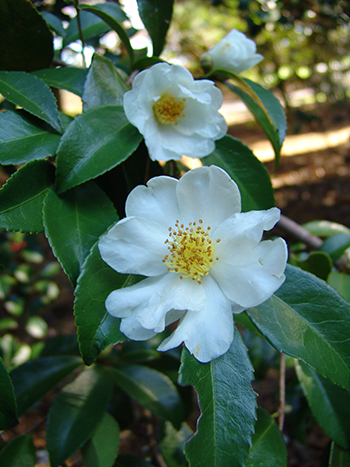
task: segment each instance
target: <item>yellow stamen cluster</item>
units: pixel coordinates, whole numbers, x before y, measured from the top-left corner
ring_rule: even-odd
[[[165,124],[170,124],[174,123],[176,125],[178,124],[177,121],[179,118],[184,117],[183,111],[185,107],[185,98],[181,99],[177,99],[173,97],[166,95],[162,95],[156,102],[153,106],[154,115],[160,123]]]
[[[183,224],[180,225],[178,220],[176,221],[175,228],[169,227],[169,238],[165,242],[168,246],[170,253],[164,257],[163,262],[167,264],[169,272],[174,272],[180,274],[180,278],[189,277],[201,284],[201,277],[208,274],[208,271],[219,258],[215,256],[215,243],[220,243],[220,238],[213,243],[209,235],[210,227],[205,230],[202,226],[203,222],[200,218],[198,227],[195,222],[189,224],[189,226],[185,228]]]

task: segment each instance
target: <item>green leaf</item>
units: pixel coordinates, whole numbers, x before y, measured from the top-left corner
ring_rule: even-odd
[[[274,206],[274,196],[270,178],[266,168],[256,157],[249,148],[238,140],[230,136],[225,136],[216,142],[216,149],[208,156],[201,159],[204,165],[216,165],[227,171],[232,178],[237,184],[240,190],[242,201],[242,211],[268,209]]]
[[[129,38],[126,32],[120,23],[128,19],[117,3],[107,2],[105,3],[91,6],[87,5],[80,5],[79,8],[92,13],[100,18],[117,33],[126,48],[130,58],[131,63],[133,62],[134,54],[133,48],[131,46]]]
[[[0,93],[10,102],[21,107],[30,113],[45,121],[50,125],[58,132],[62,132],[62,128],[56,104],[55,98],[49,87],[45,83],[35,76],[31,74],[23,72],[12,72],[0,71]]]
[[[140,16],[151,38],[153,46],[153,55],[158,56],[160,55],[164,47],[167,33],[171,20],[173,8],[173,0],[137,0],[138,8]]]
[[[112,61],[95,53],[92,64],[86,79],[83,96],[82,98],[85,111],[91,108],[108,104],[123,105],[123,94],[130,89],[126,82],[122,77]]]
[[[350,234],[346,233],[340,233],[326,239],[323,243],[318,249],[318,250],[329,254],[333,261],[338,261],[346,249],[350,247]]]
[[[81,97],[83,93],[85,80],[88,72],[87,70],[81,68],[65,67],[55,68],[41,70],[31,73],[39,78],[49,86],[59,89],[64,89],[73,93]]]
[[[343,225],[334,222],[323,220],[315,220],[302,225],[306,230],[312,234],[319,237],[330,237],[335,235],[339,233],[346,233],[350,234],[350,229]]]
[[[52,30],[58,35],[64,38],[66,34],[66,31],[63,26],[62,23],[59,18],[55,15],[51,13],[45,11],[41,11],[41,14]],[[44,68],[46,67],[41,67]]]
[[[142,138],[137,129],[128,122],[122,106],[107,105],[91,109],[78,116],[69,126],[62,138],[58,150],[56,179],[58,192],[63,192],[98,176],[113,168],[128,158],[137,148]]]
[[[47,429],[47,448],[49,452],[51,466],[56,467],[61,464],[86,442],[91,436],[103,417],[110,399],[112,391],[112,380],[108,371],[98,367],[94,367],[83,371],[73,382],[65,386],[63,390],[57,396],[51,408],[49,415]]]
[[[82,450],[84,465],[86,467],[112,467],[117,456],[119,445],[119,426],[115,419],[108,413],[105,413],[96,430],[88,442],[84,445]]]
[[[187,467],[188,464],[184,455],[183,450],[183,444],[193,435],[192,431],[186,423],[182,423],[180,431],[176,431],[172,425],[168,422],[165,422],[165,435],[162,439],[160,444],[161,452],[166,463],[167,467]]]
[[[305,364],[295,361],[296,372],[302,388],[310,406],[312,412],[318,423],[323,429],[337,444],[345,449],[350,449],[350,393],[344,389],[336,385],[332,384],[329,380],[324,378]]]
[[[34,233],[38,233],[44,230],[42,219],[42,207],[44,199],[47,193],[54,181],[54,168],[52,164],[47,161],[32,161],[27,164],[14,173],[3,186],[0,191],[0,228],[12,231],[16,231]]]
[[[0,163],[3,165],[16,164],[14,165],[25,163],[33,160],[44,159],[55,154],[60,139],[60,135],[46,131],[28,120],[24,115],[18,112],[7,111],[0,113]]]
[[[52,34],[46,22],[29,0],[1,0],[0,5],[0,67],[5,70],[13,70],[32,71],[37,69],[50,67],[53,57],[53,39]]]
[[[36,453],[32,438],[29,434],[20,436],[14,439],[3,448],[0,453],[0,465],[4,467],[35,467],[36,463]]]
[[[259,329],[272,344],[278,350],[303,361],[336,384],[348,389],[350,388],[350,305],[333,289],[324,282],[313,275],[287,264],[286,273],[286,281],[278,291],[267,301],[258,307],[247,310],[248,314]]]
[[[74,313],[76,318],[75,324],[78,328],[78,336],[81,354],[84,360],[85,364],[90,365],[96,358],[103,349],[110,345],[122,342],[127,338],[119,331],[120,319],[112,317],[106,310],[105,305],[105,301],[107,297],[113,290],[131,285],[132,283],[132,276],[128,275],[119,274],[107,265],[101,258],[98,248],[97,242],[92,249],[82,268],[81,274],[78,279],[75,295]]]
[[[81,11],[80,16],[81,28],[84,41],[98,37],[108,32],[110,28],[106,23],[99,18],[94,15],[87,12]],[[80,39],[77,17],[74,17],[70,22],[69,26],[66,30],[66,37],[65,35],[63,46],[76,41]]]
[[[6,368],[3,363],[0,357],[0,430],[5,430],[14,426],[18,423],[17,416],[17,406],[15,397],[14,392],[14,388]]]
[[[102,189],[93,182],[89,182],[58,196],[52,188],[48,193],[44,201],[43,217],[46,235],[55,254],[73,284],[75,284],[82,266],[92,247],[99,237],[113,222],[118,220],[116,212],[112,203]]]
[[[328,467],[348,467],[350,464],[350,454],[349,450],[344,450],[337,445],[333,442],[331,446],[331,450],[330,455]]]
[[[319,251],[310,253],[306,259],[302,260],[294,259],[295,265],[306,271],[307,271],[315,275],[321,279],[326,280],[332,270],[333,266],[330,256],[327,254]]]
[[[56,356],[32,360],[21,365],[15,368],[10,374],[15,390],[16,398],[17,396],[18,412],[19,416],[23,415],[33,404],[40,400],[43,396],[54,388],[77,368],[83,364],[79,357],[67,356]]]
[[[169,378],[164,374],[146,366],[127,364],[113,370],[116,384],[122,388],[127,394],[153,413],[159,417],[170,421],[175,426],[179,428],[184,418],[184,409],[180,397],[176,388]]]
[[[216,467],[228,466],[233,467],[243,467],[251,442],[251,437],[254,431],[256,403],[256,395],[250,386],[253,378],[253,369],[249,360],[246,349],[237,330],[235,330],[234,339],[230,349],[226,354],[206,364],[199,363],[185,348],[182,354],[182,364],[180,368],[179,381],[181,385],[193,385],[198,394],[201,411],[196,434],[184,447],[186,457],[191,467],[201,467],[205,466]]]
[[[279,161],[281,148],[286,134],[286,117],[283,108],[279,102],[271,92],[265,89],[258,84],[252,81],[230,72],[226,70],[215,70],[211,73],[219,73],[227,76],[233,80],[234,84],[230,82],[224,82],[228,87],[239,96],[246,105],[262,128],[274,149],[276,165]]]
[[[287,467],[287,451],[283,436],[274,420],[267,411],[259,407],[257,411],[258,418],[256,423],[255,432],[252,439],[252,445],[247,460],[246,467]]]
[[[346,301],[350,302],[350,277],[348,274],[337,272],[339,271],[332,271],[327,280],[328,284],[336,290]]]

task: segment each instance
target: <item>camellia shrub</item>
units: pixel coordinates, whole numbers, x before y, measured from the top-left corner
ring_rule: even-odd
[[[320,224],[307,226],[309,231],[326,239],[315,253],[289,251],[285,240],[272,234],[263,238],[280,220],[268,171],[245,144],[227,134],[227,124],[219,112],[223,98],[218,82],[244,101],[272,144],[277,166],[286,130],[285,114],[278,100],[260,85],[238,75],[263,59],[252,40],[234,30],[201,59],[205,74],[196,80],[186,68],[160,59],[172,15],[173,1],[138,0],[139,13],[152,42],[153,56],[132,48],[126,15],[117,2],[81,4],[70,2],[76,16],[69,17],[55,4],[51,12],[34,6],[29,0],[0,0],[0,92],[3,98],[0,116],[0,162],[11,174],[0,190],[0,229],[28,234],[43,233],[74,289],[74,312],[79,350],[74,336],[58,336],[47,340],[43,347],[25,363],[0,362],[0,430],[9,430],[48,393],[54,390],[47,418],[45,451],[52,467],[61,466],[80,449],[85,467],[139,466],[200,467],[287,466],[287,451],[282,432],[284,412],[283,389],[278,426],[269,412],[257,406],[257,395],[252,388],[254,369],[246,346],[253,337],[290,359],[315,418],[333,442],[329,466],[347,466],[350,431],[350,306],[346,298],[347,273],[334,270],[350,243],[349,232]],[[125,425],[125,412],[132,413],[132,399],[158,419],[158,446],[144,458],[119,453],[120,431]],[[32,435],[28,431],[1,445],[0,466],[38,466]],[[83,50],[85,40],[96,47],[90,68],[67,66],[63,52],[79,39]],[[54,96],[63,88],[81,97],[84,111],[74,118],[63,113]],[[120,52],[102,51],[98,39],[111,29],[119,36]],[[195,432],[186,424],[192,404],[187,385],[195,388],[200,411]],[[200,159],[200,167],[189,170],[183,157]],[[61,46],[53,50],[53,37],[61,39]]]

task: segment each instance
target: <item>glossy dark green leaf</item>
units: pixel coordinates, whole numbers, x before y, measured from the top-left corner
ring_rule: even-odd
[[[5,70],[32,71],[37,69],[50,67],[53,57],[53,39],[52,34],[46,22],[29,0],[0,0],[0,67]]]
[[[116,383],[130,396],[153,413],[161,418],[171,421],[173,425],[179,428],[184,417],[184,409],[178,392],[176,388],[169,378],[164,374],[146,366],[127,364],[113,370]]]
[[[325,240],[318,250],[329,254],[333,261],[338,261],[346,249],[350,247],[350,234],[346,233],[339,233],[333,236],[332,236]]]
[[[51,466],[56,467],[69,457],[87,441],[92,435],[101,421],[104,415],[111,396],[112,388],[112,380],[108,371],[98,367],[94,367],[83,371],[73,382],[65,386],[63,390],[57,396],[51,408],[49,415],[47,429],[47,447],[50,457]]]
[[[83,93],[85,80],[87,75],[87,70],[81,68],[65,67],[59,68],[54,68],[39,70],[32,73],[39,78],[49,86],[59,89],[64,89],[73,93],[81,97]]]
[[[119,274],[108,266],[102,259],[99,252],[97,242],[92,249],[82,268],[81,274],[78,279],[75,295],[74,313],[76,317],[75,323],[78,329],[78,336],[81,354],[86,364],[89,365],[94,361],[101,351],[110,345],[122,342],[127,338],[119,331],[120,319],[112,317],[106,310],[105,305],[105,301],[107,297],[113,290],[127,286],[132,285],[132,276]]]
[[[296,362],[295,365],[297,375],[312,412],[318,423],[323,429],[337,444],[345,449],[350,449],[350,393],[346,390],[338,386],[331,383],[328,379],[324,378],[308,366],[301,362]]]
[[[55,15],[46,11],[41,11],[41,14],[52,30],[58,35],[62,37],[65,37],[66,33],[66,31],[63,26],[62,23],[59,18]]]
[[[34,467],[36,464],[36,454],[35,447],[31,435],[27,434],[18,437],[14,439],[3,448],[0,453],[0,465],[4,467]]]
[[[123,105],[123,96],[126,91],[130,89],[126,82],[122,77],[112,61],[95,53],[85,84],[82,98],[84,107],[84,111],[94,107],[108,104]]]
[[[247,460],[246,467],[287,467],[287,451],[283,436],[274,420],[267,411],[259,407],[257,411],[257,420],[254,434],[252,440],[252,445]]]
[[[11,378],[14,386],[17,399],[18,409],[18,414],[23,415],[32,405],[38,401],[47,393],[57,386],[57,384],[63,380],[77,368],[83,364],[79,357],[67,356],[56,356],[32,360],[17,367],[11,372]]]
[[[110,30],[110,27],[106,23],[96,16],[88,12],[80,11],[80,18],[82,33],[84,41],[100,36],[104,34]],[[69,26],[66,31],[66,35],[64,39],[64,46],[70,43],[75,41],[80,40],[79,28],[78,27],[77,16],[70,21]]]
[[[116,212],[112,203],[102,189],[93,182],[89,182],[58,196],[53,189],[49,191],[44,201],[43,219],[45,228],[45,233],[56,256],[73,284],[75,284],[81,268],[93,245],[112,223],[118,220]]]
[[[123,11],[118,4],[111,2],[105,2],[107,3],[90,6],[91,5],[80,5],[80,9],[87,11],[92,13],[98,17],[102,20],[116,32],[121,40],[125,46],[128,52],[131,62],[133,61],[134,52],[131,46],[129,38],[126,32],[120,23],[128,19]]]
[[[7,111],[0,113],[0,163],[3,165],[15,164],[14,165],[25,163],[33,160],[44,159],[55,154],[57,148],[60,140],[60,135],[46,131],[28,120],[18,112]]]
[[[165,422],[165,426],[164,430],[165,432],[160,444],[161,452],[166,463],[168,467],[187,467],[188,465],[187,461],[183,452],[183,446],[186,441],[193,435],[192,431],[186,423],[183,423],[180,430],[178,432],[169,422]]]
[[[44,199],[47,193],[54,181],[54,168],[52,164],[47,161],[32,161],[27,164],[14,173],[3,186],[0,191],[0,228],[12,231],[16,231],[32,233],[38,233],[44,230],[42,218],[42,208]]]
[[[345,450],[341,448],[333,442],[331,446],[331,450],[330,455],[328,467],[348,467],[350,464],[350,452],[349,450]]]
[[[246,105],[262,128],[270,142],[274,150],[276,163],[278,163],[281,149],[286,133],[287,124],[284,111],[280,103],[270,91],[265,89],[258,84],[250,80],[243,78],[236,74],[223,70],[216,70],[212,73],[219,73],[228,76],[233,82],[224,82],[228,87],[239,96]]]
[[[296,259],[294,264],[302,269],[311,273],[324,280],[327,280],[327,278],[331,272],[333,267],[332,261],[329,255],[323,252],[317,251],[319,252],[314,252],[310,253],[306,259],[301,261]]]
[[[129,123],[126,117],[122,106],[106,105],[91,109],[76,118],[70,125],[62,137],[58,150],[56,179],[58,192],[63,192],[98,176],[113,168],[125,160],[135,151],[141,141],[142,137],[136,128]]]
[[[325,220],[315,220],[302,225],[307,231],[316,236],[323,237],[327,238],[335,235],[341,233],[346,233],[350,234],[350,229],[343,225],[333,222]]]
[[[0,430],[5,430],[12,427],[18,423],[17,416],[17,406],[14,391],[13,385],[6,369],[0,357]]]
[[[84,465],[86,467],[112,467],[117,456],[119,445],[119,426],[115,419],[108,413],[105,413],[95,432],[93,434],[89,441],[84,445],[82,450]]]
[[[184,447],[185,454],[191,467],[201,467],[205,466],[218,467],[226,466],[235,467],[243,467],[251,444],[251,438],[254,431],[256,404],[256,395],[250,386],[253,378],[253,369],[249,360],[246,349],[237,330],[235,330],[233,342],[228,352],[222,356],[206,364],[199,363],[185,348],[182,355],[182,364],[180,368],[179,381],[181,385],[193,385],[198,394],[201,413],[197,427],[197,432]]]
[[[53,337],[46,340],[45,345],[40,354],[40,357],[56,356],[61,355],[71,355],[80,356],[79,350],[76,333],[71,335],[58,335]]]
[[[8,100],[14,104],[17,105],[51,125],[57,132],[62,132],[62,128],[56,104],[55,98],[49,87],[42,81],[34,75],[23,72],[12,72],[0,71],[0,93]]]
[[[341,273],[337,271],[332,271],[328,278],[327,282],[328,282],[330,286],[334,288],[346,301],[350,302],[350,277],[349,275],[345,273]]]
[[[292,266],[287,265],[286,273],[287,279],[280,289],[267,301],[258,307],[247,310],[248,314],[259,329],[276,349],[303,361],[334,383],[350,390],[350,304],[343,299],[338,293],[325,282],[313,275]]]
[[[225,136],[216,142],[216,149],[208,156],[201,159],[204,165],[217,165],[227,171],[232,178],[237,184],[240,190],[242,201],[242,211],[267,209],[274,206],[274,196],[270,178],[266,168],[255,156],[250,149],[238,140],[230,136]]]
[[[151,38],[153,46],[153,55],[158,56],[160,55],[164,47],[167,33],[171,21],[173,6],[173,0],[137,0],[138,8],[140,16]]]

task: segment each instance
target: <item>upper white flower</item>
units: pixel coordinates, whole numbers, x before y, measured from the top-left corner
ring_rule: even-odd
[[[265,58],[260,54],[256,54],[256,45],[254,41],[248,38],[241,32],[235,29],[233,29],[230,33],[221,40],[214,47],[201,57],[201,63],[204,69],[209,68],[210,70],[214,69],[225,69],[238,74],[252,67]]]
[[[125,93],[123,102],[125,113],[128,119],[140,132],[144,137],[151,159],[167,161],[172,159],[179,160],[184,155],[195,158],[205,156],[211,153],[215,148],[214,140],[222,138],[227,131],[227,125],[223,117],[218,111],[222,104],[222,94],[212,81],[206,80],[195,81],[190,72],[181,66],[164,63],[159,63],[141,72],[134,78],[132,90]]]
[[[240,193],[238,187],[225,171],[215,166],[198,168],[188,172],[179,180],[165,176],[154,177],[144,186],[139,186],[132,190],[126,201],[126,217],[113,226],[100,240],[99,249],[103,260],[117,272],[141,274],[148,277],[135,285],[114,291],[106,299],[106,309],[113,316],[122,318],[120,330],[129,338],[135,340],[145,340],[163,331],[168,324],[180,320],[175,331],[158,348],[163,351],[176,347],[184,342],[189,351],[201,362],[207,362],[225,353],[229,348],[233,339],[233,314],[258,305],[267,300],[283,283],[288,250],[283,239],[261,241],[263,231],[271,229],[279,219],[281,213],[277,208],[241,213]]]

